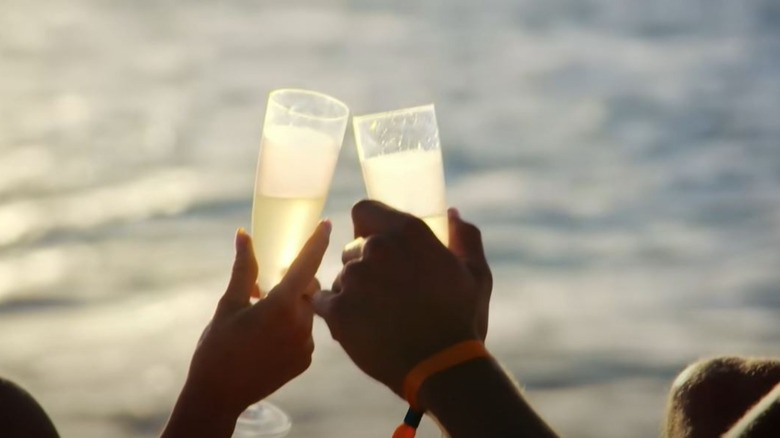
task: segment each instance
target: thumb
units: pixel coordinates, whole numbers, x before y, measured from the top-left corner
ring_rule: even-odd
[[[312,305],[315,313],[324,319],[325,319],[327,323],[331,316],[334,302],[338,294],[330,290],[318,290],[312,297]]]
[[[340,338],[340,323],[338,323],[339,319],[335,314],[336,304],[339,297],[339,293],[328,290],[321,290],[316,292],[312,298],[312,306],[315,314],[321,317],[327,324],[333,339],[338,341]]]
[[[221,314],[234,311],[248,305],[250,297],[255,289],[258,272],[258,265],[253,251],[251,238],[242,227],[237,230],[235,241],[235,249],[236,253],[231,276],[228,286],[218,305],[217,314]]]
[[[448,209],[449,229],[449,248],[452,253],[462,260],[480,276],[489,275],[489,269],[482,242],[481,233],[477,227],[461,219],[459,211],[455,208]]]

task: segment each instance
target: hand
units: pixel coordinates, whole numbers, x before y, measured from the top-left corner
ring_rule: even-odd
[[[374,201],[360,201],[352,209],[355,237],[363,238],[362,255],[357,257],[345,253],[345,264],[331,291],[321,291],[314,295],[314,310],[326,320],[332,334],[359,368],[401,396],[404,377],[416,364],[433,354],[458,342],[471,339],[483,340],[487,332],[488,307],[492,284],[492,276],[483,252],[480,233],[476,227],[461,220],[456,210],[449,211],[450,249],[444,247],[422,220]]]
[[[258,269],[250,238],[242,229],[236,234],[236,257],[230,282],[217,307],[214,317],[203,333],[192,359],[188,377],[169,425],[179,416],[192,417],[194,412],[214,418],[230,418],[234,421],[243,410],[253,403],[268,396],[309,367],[314,346],[311,332],[313,313],[311,297],[319,288],[315,275],[329,242],[331,223],[323,220],[317,227],[280,283],[269,292],[266,297],[254,304],[250,304],[250,296],[259,294],[256,283]]]

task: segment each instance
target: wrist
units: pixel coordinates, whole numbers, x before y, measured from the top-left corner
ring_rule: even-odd
[[[423,384],[428,380],[443,372],[460,365],[478,359],[491,357],[480,339],[468,339],[453,344],[437,351],[419,362],[409,370],[403,380],[401,396],[408,401],[412,409],[418,412],[425,412],[425,407],[419,403],[418,396]]]
[[[233,432],[237,418],[241,414],[241,409],[228,406],[216,397],[210,396],[207,392],[201,391],[197,386],[187,382],[182,390],[164,432],[163,437],[176,437],[180,436],[195,437],[229,437]]]
[[[415,340],[417,345],[407,345],[393,356],[396,358],[392,368],[387,369],[388,372],[384,378],[377,379],[382,382],[390,389],[405,400],[404,387],[405,381],[411,371],[421,363],[435,355],[457,344],[468,341],[482,341],[477,335],[472,333],[462,333],[458,335],[437,336],[435,341],[423,342],[419,339]]]
[[[423,383],[418,395],[421,405],[438,420],[453,438],[480,436],[519,436],[556,437],[554,433],[523,398],[516,384],[493,357],[482,357],[462,363],[434,375]]]
[[[452,383],[465,376],[481,375],[486,372],[485,370],[492,368],[494,360],[490,357],[479,357],[468,361],[460,363],[444,370],[431,376],[422,383],[418,391],[417,399],[421,409],[435,412],[436,408],[441,405],[443,401],[447,401],[454,394],[450,391]]]

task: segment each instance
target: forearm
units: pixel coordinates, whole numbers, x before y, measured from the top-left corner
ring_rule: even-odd
[[[207,397],[200,397],[185,385],[178,399],[171,415],[160,438],[177,438],[181,437],[192,438],[213,438],[224,437],[229,438],[232,434],[239,414],[226,411],[223,406],[219,406]]]
[[[419,401],[430,413],[436,417],[452,438],[469,437],[503,437],[507,436],[540,437],[555,437],[554,433],[523,399],[517,387],[494,360],[483,358],[467,362],[434,375],[427,379],[420,390]]]

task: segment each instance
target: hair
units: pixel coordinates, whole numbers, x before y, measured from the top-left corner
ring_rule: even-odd
[[[668,438],[718,437],[725,433],[754,405],[780,381],[780,361],[775,360],[733,357],[723,357],[699,361],[687,367],[675,380],[670,391],[663,430],[663,435]],[[780,414],[775,411],[774,416]]]
[[[58,438],[59,436],[53,424],[43,409],[29,393],[11,381],[0,378],[0,436],[11,438],[24,438],[28,437],[45,438]]]

